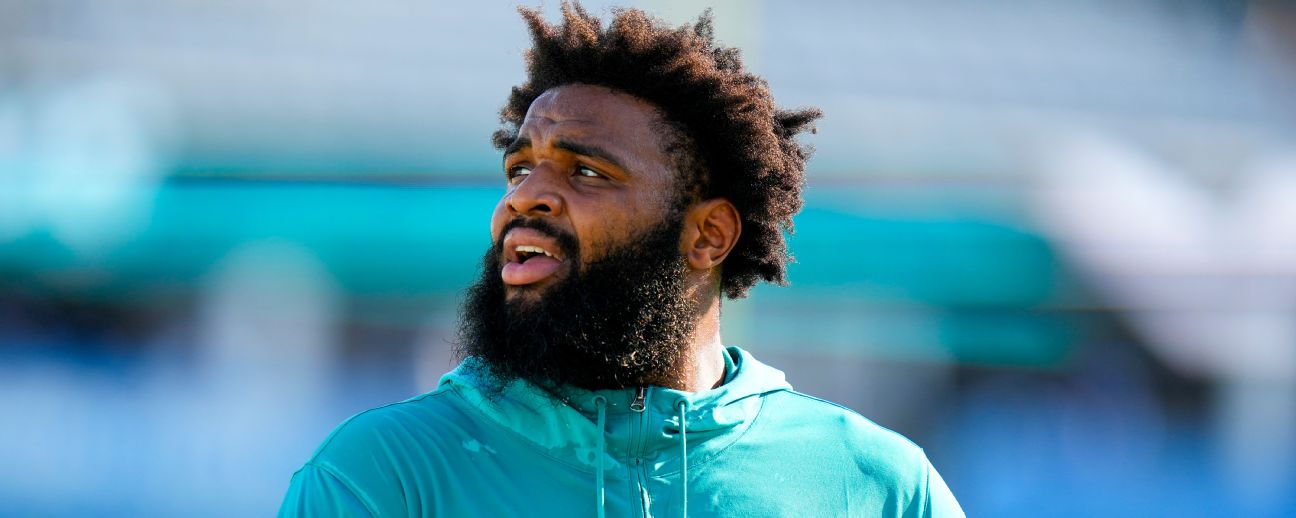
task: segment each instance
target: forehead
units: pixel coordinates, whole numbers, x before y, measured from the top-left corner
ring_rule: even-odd
[[[664,128],[660,114],[652,104],[631,95],[604,87],[576,84],[557,87],[546,91],[533,101],[520,128],[520,134],[529,137],[534,141],[555,138],[571,139],[586,143],[596,143],[629,159],[660,161],[665,158],[662,152],[660,131]]]

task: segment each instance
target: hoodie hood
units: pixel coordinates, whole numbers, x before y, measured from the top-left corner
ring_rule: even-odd
[[[491,421],[511,431],[552,458],[586,471],[596,471],[600,466],[615,478],[629,466],[647,466],[652,476],[667,476],[681,470],[683,458],[675,454],[682,440],[688,440],[687,463],[694,464],[707,461],[742,436],[760,412],[765,394],[791,389],[782,372],[759,362],[738,347],[725,348],[726,382],[718,388],[693,393],[655,386],[592,391],[567,386],[552,394],[527,381],[514,380],[501,387],[480,359],[470,357],[440,380],[440,387],[453,390]],[[605,414],[605,427],[598,429],[600,406]],[[679,436],[682,423],[686,437]]]

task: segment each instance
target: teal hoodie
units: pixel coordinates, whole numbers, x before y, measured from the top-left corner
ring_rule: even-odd
[[[516,380],[495,391],[479,361],[471,358],[443,377],[433,392],[358,414],[339,425],[293,477],[279,516],[751,516],[835,516],[936,517],[963,516],[963,512],[919,446],[843,407],[793,391],[781,372],[761,363],[736,346],[726,349],[726,382],[716,389],[691,393],[655,386],[617,390],[588,391],[570,388],[554,396],[529,383]]]

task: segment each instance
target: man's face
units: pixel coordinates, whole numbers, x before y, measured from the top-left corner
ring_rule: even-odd
[[[668,377],[680,366],[698,317],[686,285],[689,266],[680,248],[685,199],[676,195],[675,172],[661,145],[663,124],[650,104],[601,87],[575,85],[552,89],[533,102],[516,141],[505,153],[510,185],[492,217],[493,245],[484,259],[481,279],[468,291],[461,320],[461,352],[480,358],[507,378],[523,378],[547,386],[569,384],[594,389],[646,385]]]
[[[547,91],[533,102],[519,131],[518,139],[505,151],[504,168],[509,181],[507,191],[495,209],[491,223],[492,239],[504,242],[501,275],[508,299],[538,300],[547,289],[579,267],[553,237],[527,228],[505,228],[513,221],[538,219],[571,238],[584,262],[594,261],[606,254],[612,246],[624,245],[626,239],[662,219],[675,197],[675,173],[672,160],[663,152],[660,117],[650,104],[629,95],[591,85],[569,85]]]

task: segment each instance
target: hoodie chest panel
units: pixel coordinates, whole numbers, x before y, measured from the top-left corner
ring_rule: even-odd
[[[581,516],[587,509],[591,514],[595,508],[595,479],[593,473],[559,461],[543,453],[534,446],[507,434],[493,433],[488,429],[477,429],[466,435],[440,436],[429,448],[430,454],[413,451],[400,455],[411,467],[403,473],[406,489],[404,507],[410,516]],[[607,471],[606,516],[627,517],[644,515],[638,492],[639,484],[625,467],[618,466]],[[393,510],[392,516],[407,514]]]
[[[844,463],[830,463],[816,467],[808,467],[790,459],[773,462],[750,462],[732,463],[721,461],[690,469],[688,485],[688,516],[695,518],[716,516],[739,517],[872,516],[890,518],[911,517],[918,506],[911,505],[913,495],[870,479]],[[650,478],[647,486],[651,504],[647,516],[664,517],[682,516],[680,478],[677,474]]]

